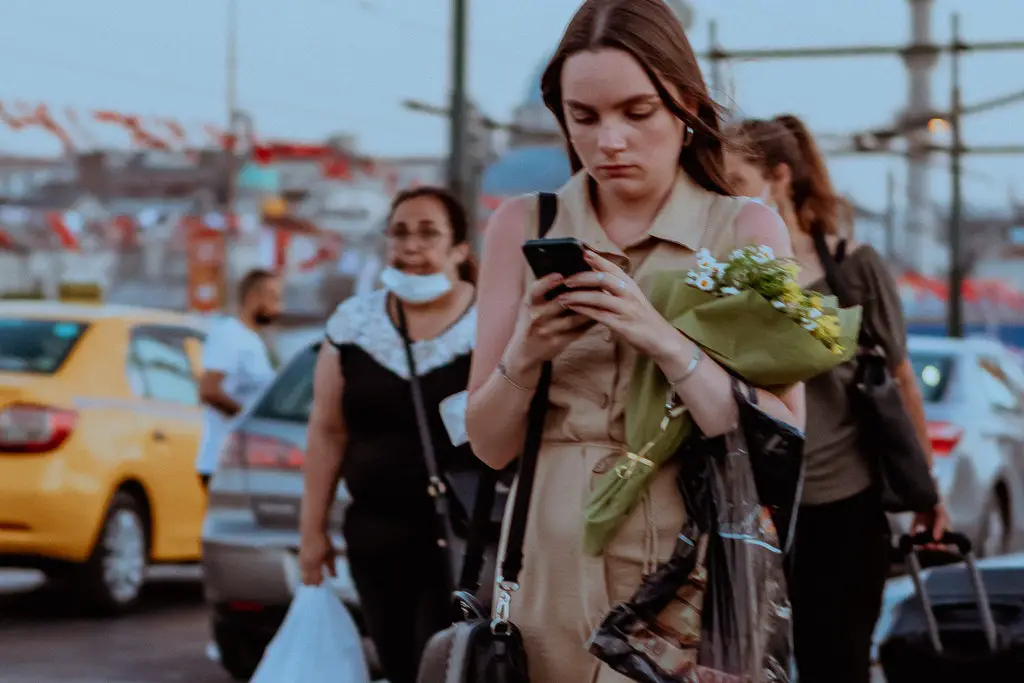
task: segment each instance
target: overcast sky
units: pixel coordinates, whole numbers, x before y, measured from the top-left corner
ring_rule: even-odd
[[[443,104],[448,86],[448,1],[442,0],[239,0],[239,89],[241,106],[252,113],[262,135],[315,140],[333,132],[354,132],[366,151],[386,154],[439,153],[447,146],[444,122],[402,109],[405,97]],[[195,129],[225,120],[225,44],[228,0],[0,0],[0,102],[48,103],[52,108],[113,109],[142,115],[174,117]],[[737,106],[750,115],[769,115],[785,110],[803,115],[818,132],[843,132],[887,123],[906,98],[906,73],[898,59],[882,58],[744,63],[731,68]],[[707,46],[707,20],[717,18],[725,47],[749,47],[902,42],[909,34],[909,7],[904,0],[697,0],[697,21],[690,38],[697,50]],[[494,118],[506,118],[523,97],[539,61],[552,49],[578,0],[471,0],[471,92]],[[961,10],[964,36],[970,40],[1024,39],[1024,3],[1019,0],[935,0],[935,39],[948,40],[950,11]],[[1024,88],[1023,53],[968,55],[962,68],[967,103]],[[969,159],[967,188],[971,201],[988,204],[1003,203],[1014,185],[1024,198],[1024,157]],[[887,168],[902,168],[897,161],[858,159],[833,162],[837,183],[867,204],[882,206]],[[972,119],[965,130],[968,144],[1024,144],[1024,104]],[[60,150],[54,140],[40,132],[12,132],[0,126],[0,152],[52,154]],[[933,79],[936,107],[948,105],[948,63],[942,61]],[[937,158],[932,180],[937,200],[949,195],[945,160]],[[93,123],[89,129],[102,142],[125,143],[122,131]]]

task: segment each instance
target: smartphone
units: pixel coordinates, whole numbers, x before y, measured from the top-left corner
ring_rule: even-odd
[[[585,245],[576,238],[552,238],[550,239],[536,239],[527,241],[522,248],[524,255],[534,274],[538,279],[557,272],[564,277],[593,270],[584,258]],[[551,300],[569,289],[563,284],[550,291],[547,298]]]

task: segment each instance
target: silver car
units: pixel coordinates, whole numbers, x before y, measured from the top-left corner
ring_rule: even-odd
[[[303,486],[301,468],[306,446],[306,427],[312,399],[313,371],[319,347],[317,342],[294,354],[264,393],[235,421],[210,487],[209,500],[202,535],[205,595],[213,610],[212,629],[221,664],[236,680],[248,680],[282,621],[299,580],[298,559],[300,506]],[[364,634],[365,630],[345,555],[345,546],[340,531],[348,496],[342,485],[329,522],[338,554],[335,587]],[[369,641],[363,637],[372,670],[376,668],[376,660]]]
[[[971,536],[978,556],[1001,555],[1024,547],[1024,371],[1018,358],[1001,343],[988,339],[960,339],[910,336],[909,353],[922,394],[934,455],[934,471],[954,529]],[[894,532],[903,533],[909,525],[910,516],[893,516]]]

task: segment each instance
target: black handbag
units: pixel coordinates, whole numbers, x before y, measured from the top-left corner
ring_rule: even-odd
[[[754,480],[760,502],[770,513],[777,531],[780,547],[786,554],[791,548],[803,486],[805,469],[803,455],[805,438],[802,431],[764,412],[758,405],[757,393],[755,388],[735,382],[734,393],[737,402],[740,426],[744,436]]]
[[[521,456],[505,551],[496,588],[498,592],[493,619],[475,593],[482,564],[483,545],[472,540],[466,553],[459,589],[452,595],[455,604],[454,625],[434,635],[428,642],[421,659],[416,683],[529,683],[528,659],[522,635],[511,619],[510,610],[512,596],[519,588],[517,581],[523,564],[523,547],[532,492],[547,410],[552,368],[550,362],[544,364],[538,386],[530,404],[525,440]],[[553,223],[557,210],[557,196],[542,192],[539,197],[539,237],[544,237]],[[481,498],[488,495],[482,483],[471,528],[479,528],[491,504]]]
[[[883,348],[866,320],[861,327],[854,379],[851,389],[851,406],[859,420],[859,434],[864,450],[873,460],[875,478],[885,511],[894,513],[930,511],[939,503],[939,495],[920,441],[906,410],[897,385],[889,369]],[[846,242],[840,241],[835,257],[829,250],[825,236],[820,232],[814,232],[814,242],[828,285],[843,307],[855,305],[841,276],[838,264],[844,259]]]

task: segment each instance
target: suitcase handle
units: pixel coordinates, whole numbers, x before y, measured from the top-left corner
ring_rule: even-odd
[[[903,534],[898,541],[899,552],[908,560],[911,577],[926,618],[931,643],[936,653],[941,655],[944,649],[940,637],[940,631],[930,598],[925,588],[921,575],[922,571],[917,552],[918,547],[936,544],[956,547],[962,558],[974,591],[981,620],[987,643],[992,654],[996,653],[999,647],[997,630],[986,590],[980,573],[976,565],[971,542],[969,538],[958,532],[946,531],[937,543],[929,532],[919,533],[913,536]]]
[[[898,543],[898,548],[901,555],[907,558],[917,548],[932,545],[938,545],[956,547],[960,556],[965,558],[973,552],[973,545],[970,539],[962,533],[946,530],[939,541],[935,540],[932,534],[926,531],[912,536],[908,535],[901,536]]]

